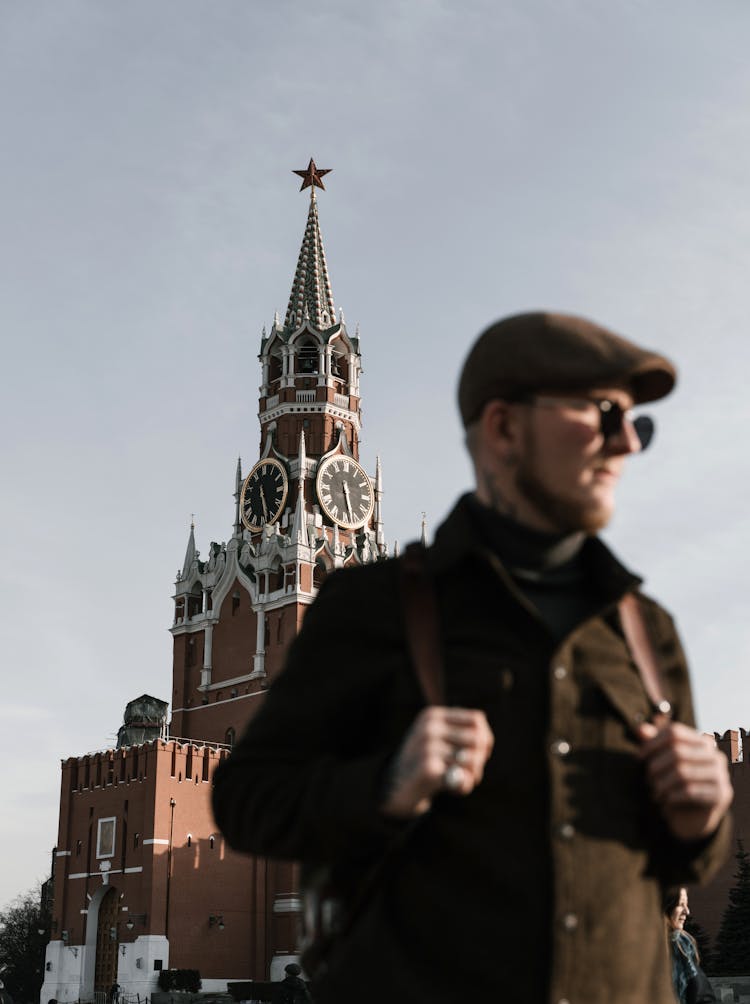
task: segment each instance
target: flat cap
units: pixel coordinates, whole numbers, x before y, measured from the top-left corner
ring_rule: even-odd
[[[285,966],[285,971],[290,975],[295,976],[299,976],[302,971],[301,967],[295,963],[290,963]]]
[[[497,321],[481,334],[467,356],[459,381],[458,403],[464,425],[468,425],[476,419],[487,402],[495,398],[516,399],[538,391],[579,391],[622,381],[630,386],[636,404],[663,398],[672,390],[676,381],[675,366],[665,357],[640,347],[594,322],[572,315],[544,312],[532,312],[514,315]]]

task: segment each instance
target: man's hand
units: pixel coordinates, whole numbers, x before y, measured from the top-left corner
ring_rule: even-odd
[[[391,766],[381,809],[387,816],[414,817],[428,811],[435,794],[442,790],[458,795],[468,795],[481,781],[485,765],[494,744],[494,738],[483,712],[459,708],[430,706],[417,716]]]
[[[732,801],[733,795],[726,758],[715,746],[710,738],[681,723],[670,723],[661,729],[651,724],[640,725],[641,756],[645,762],[647,777],[654,800],[659,807],[672,833],[681,840],[692,841],[707,837],[716,829]]]

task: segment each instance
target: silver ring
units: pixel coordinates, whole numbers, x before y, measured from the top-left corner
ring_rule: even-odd
[[[465,748],[461,747],[456,750],[453,758],[455,763],[461,765],[465,765],[469,762],[470,756],[469,751]]]
[[[464,770],[459,764],[454,763],[448,766],[444,774],[443,783],[448,790],[454,791],[460,788],[464,779]]]

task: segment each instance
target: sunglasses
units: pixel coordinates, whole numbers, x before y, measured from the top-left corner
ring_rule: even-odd
[[[618,402],[609,399],[552,397],[545,395],[529,397],[525,403],[551,407],[561,406],[591,413],[594,407],[598,412],[599,432],[605,440],[622,433],[625,421],[631,422],[639,440],[641,451],[645,450],[651,442],[655,431],[655,425],[651,416],[641,415],[633,417],[631,411],[622,407]]]

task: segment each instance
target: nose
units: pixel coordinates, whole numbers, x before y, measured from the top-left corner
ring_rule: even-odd
[[[605,452],[610,455],[626,455],[640,452],[643,448],[641,438],[631,418],[624,414],[620,429],[605,440],[604,447]]]

